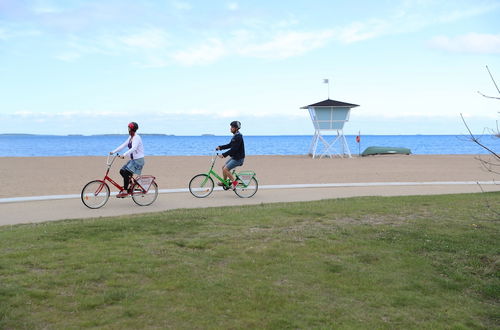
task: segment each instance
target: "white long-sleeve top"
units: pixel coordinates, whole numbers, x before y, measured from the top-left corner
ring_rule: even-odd
[[[131,159],[135,159],[144,158],[144,149],[141,137],[137,134],[136,133],[133,137],[129,137],[126,141],[114,150],[111,152],[115,153],[123,149],[128,146],[131,138],[132,140],[132,145],[130,149],[126,151],[123,155],[125,157],[129,156]]]

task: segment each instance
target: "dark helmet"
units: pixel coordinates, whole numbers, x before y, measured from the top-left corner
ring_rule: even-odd
[[[134,130],[134,132],[138,130],[139,127],[137,123],[135,122],[131,122],[128,124],[128,128],[130,128],[133,132]]]
[[[230,126],[235,128],[240,129],[241,127],[241,123],[238,121],[232,121],[230,124]]]

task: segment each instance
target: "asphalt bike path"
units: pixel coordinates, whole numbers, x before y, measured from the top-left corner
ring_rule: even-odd
[[[78,195],[48,196],[39,196],[29,197],[25,200],[4,198],[0,200],[0,225],[10,225],[28,223],[35,223],[68,219],[85,219],[165,211],[174,209],[250,205],[266,203],[308,201],[335,198],[342,198],[360,196],[385,196],[478,193],[482,191],[500,191],[500,185],[494,182],[481,182],[481,186],[474,182],[406,182],[321,184],[271,185],[259,187],[258,192],[251,198],[240,198],[231,191],[224,191],[217,189],[208,197],[199,199],[192,196],[186,188],[180,189],[161,189],[158,198],[152,205],[143,207],[136,205],[130,197],[122,199],[117,198],[113,194],[106,205],[99,209],[93,210],[83,205]]]

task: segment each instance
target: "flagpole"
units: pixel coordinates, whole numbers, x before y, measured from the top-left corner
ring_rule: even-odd
[[[359,142],[358,143],[358,157],[361,156],[360,153],[360,131],[358,131]]]

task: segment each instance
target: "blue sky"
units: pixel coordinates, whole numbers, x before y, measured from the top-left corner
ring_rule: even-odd
[[[141,132],[183,135],[228,134],[228,123],[236,119],[243,123],[242,133],[251,135],[312,134],[313,128],[307,111],[299,108],[328,98],[328,87],[322,79],[329,78],[330,98],[360,105],[352,111],[350,122],[345,125],[345,134],[450,134],[466,133],[460,118],[462,112],[475,133],[480,133],[499,119],[500,101],[481,97],[477,91],[494,96],[499,96],[484,66],[488,67],[500,84],[500,0],[432,0],[370,1],[296,0],[287,1],[117,0],[82,1],[72,0],[0,0],[0,133],[77,134],[125,133],[128,121],[138,121]]]

